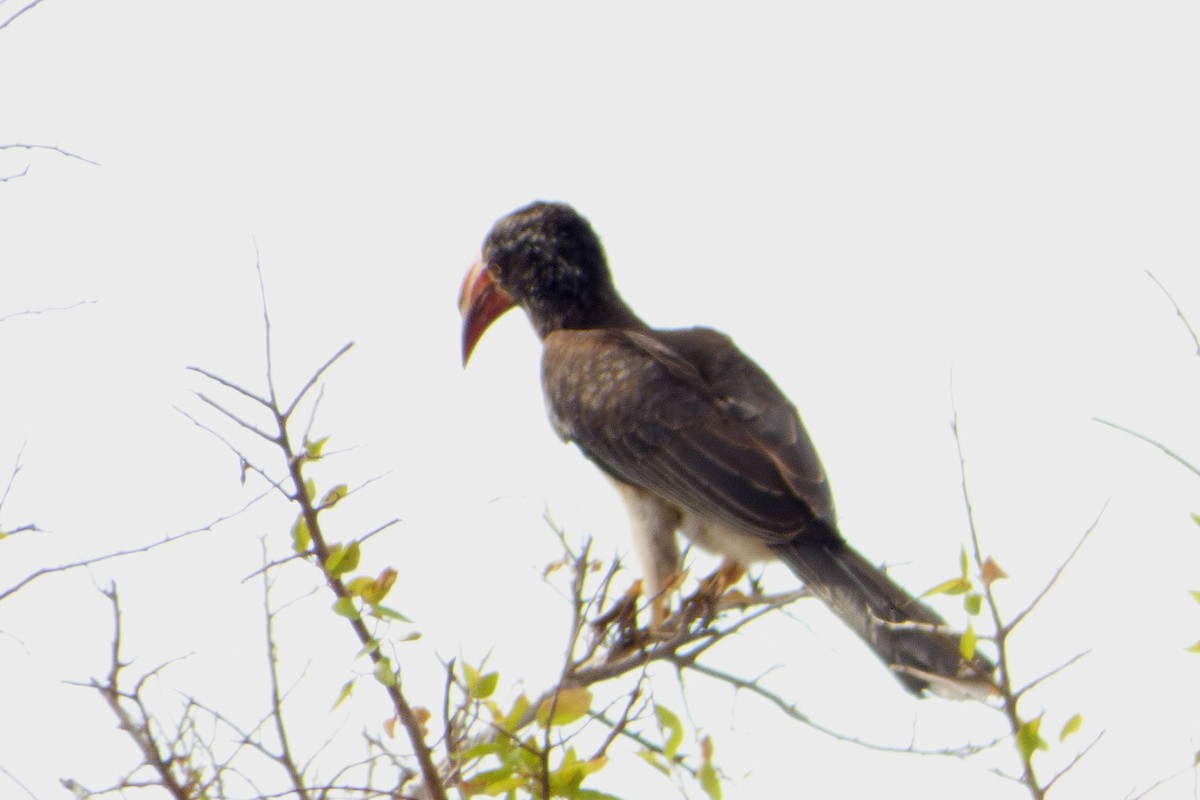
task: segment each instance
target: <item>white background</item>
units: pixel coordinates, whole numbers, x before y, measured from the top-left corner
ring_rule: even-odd
[[[1153,798],[1195,797],[1198,657],[1184,652],[1200,635],[1198,559],[1197,478],[1146,444],[1094,422],[1098,415],[1144,432],[1200,462],[1200,361],[1154,274],[1200,326],[1200,51],[1193,3],[1040,3],[636,4],[162,3],[47,0],[0,32],[0,143],[56,144],[100,166],[45,151],[0,150],[0,176],[29,172],[0,186],[0,315],[94,301],[70,310],[0,323],[0,466],[25,465],[0,515],[0,527],[35,522],[47,532],[0,541],[0,590],[38,568],[148,543],[234,512],[261,488],[240,486],[237,458],[174,409],[219,422],[191,392],[213,388],[184,368],[197,365],[265,391],[257,257],[272,311],[276,386],[287,395],[344,342],[357,345],[330,375],[316,429],[348,452],[320,466],[321,485],[382,477],[327,517],[336,537],[348,539],[395,516],[403,522],[365,548],[366,569],[398,568],[392,600],[425,636],[402,650],[407,691],[420,705],[439,705],[438,657],[490,658],[505,694],[541,691],[559,670],[566,608],[539,570],[559,555],[543,509],[606,556],[628,551],[623,513],[604,481],[544,423],[535,336],[516,312],[489,331],[465,375],[459,365],[458,285],[493,219],[535,198],[568,200],[600,231],[624,297],[653,325],[707,324],[731,333],[796,402],[831,474],[846,537],[917,592],[953,575],[967,531],[950,418],[956,404],[984,548],[1012,575],[996,588],[1008,614],[1025,607],[1107,503],[1094,538],[1012,644],[1016,678],[1028,681],[1088,648],[1092,654],[1026,700],[1050,737],[1078,710],[1085,729],[1038,761],[1047,776],[1103,730],[1101,742],[1060,786],[1058,797],[1129,797],[1166,778]],[[106,673],[112,620],[99,588],[118,582],[131,675],[185,655],[152,686],[165,708],[187,693],[249,724],[263,712],[261,585],[243,579],[259,565],[259,536],[282,554],[294,512],[275,498],[239,519],[165,549],[34,583],[0,604],[0,787],[0,797],[67,797],[59,778],[106,785],[137,757],[94,692],[68,684]],[[977,762],[879,753],[822,736],[754,700],[692,678],[686,710],[663,669],[651,686],[714,741],[728,796],[1022,798],[1022,789],[988,770],[1012,765],[1007,747]],[[935,745],[985,741],[1003,731],[999,715],[979,706],[909,699],[858,643],[812,603],[728,641],[717,663],[763,682],[824,724],[874,743]],[[358,648],[296,564],[280,582],[282,652],[300,749],[378,729],[386,706],[366,681],[350,704],[328,713]],[[596,784],[631,797],[671,796],[672,787],[628,757],[611,764]],[[777,566],[764,573],[769,589],[791,588],[792,576]],[[945,598],[938,607],[962,624],[960,603]]]

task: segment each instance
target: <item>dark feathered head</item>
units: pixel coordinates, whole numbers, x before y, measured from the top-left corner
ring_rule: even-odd
[[[571,207],[560,203],[534,202],[498,220],[484,241],[482,256],[467,275],[459,299],[464,321],[463,353],[464,364],[480,337],[492,322],[515,304],[524,308],[540,337],[565,328],[584,329],[637,321],[615,292],[602,245],[588,222]]]

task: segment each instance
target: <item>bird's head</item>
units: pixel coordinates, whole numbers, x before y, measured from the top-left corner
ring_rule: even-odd
[[[593,327],[617,311],[624,315],[627,311],[614,290],[602,245],[587,220],[566,204],[535,202],[507,215],[495,223],[484,242],[481,258],[473,265],[462,286],[459,303],[463,319],[463,365],[490,324],[515,305],[523,307],[541,338],[558,329]]]

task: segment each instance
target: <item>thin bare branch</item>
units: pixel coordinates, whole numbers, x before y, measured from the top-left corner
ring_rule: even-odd
[[[997,685],[1002,701],[1002,708],[1012,734],[1015,739],[1024,723],[1018,709],[1018,697],[1012,692],[1012,681],[1007,642],[1011,628],[1006,626],[990,582],[983,582],[982,594],[995,629],[994,639],[996,646],[999,671]],[[959,465],[962,495],[966,510],[975,567],[982,571],[985,560],[970,494],[967,476],[966,463],[958,422],[958,411],[953,399],[953,389],[951,393],[953,415],[951,424]],[[1030,756],[1023,751],[1019,751],[1022,772],[1018,781],[1026,787],[1034,800],[1043,800],[1045,792],[1040,784]]]
[[[216,374],[197,366],[188,366],[187,370],[195,372],[236,392],[268,409],[272,408],[270,400],[259,396],[241,386],[226,379]]]
[[[1135,794],[1132,791],[1125,796],[1124,800],[1142,800],[1158,790],[1160,788],[1184,775],[1196,773],[1196,765],[1190,764],[1173,773],[1156,781],[1145,789]],[[1195,791],[1192,796],[1196,796]]]
[[[1007,624],[1007,629],[1009,633],[1021,623],[1053,588],[1080,551],[1083,546],[1098,526],[1108,505],[1107,499],[1104,505],[1093,521],[1084,532],[1066,558],[1059,565],[1050,579],[1032,601]]]
[[[0,183],[8,182],[15,179],[21,178],[26,176],[30,170],[30,165],[26,165],[21,172],[3,176],[0,176]]]
[[[1081,761],[1103,737],[1105,731],[1101,731],[1088,745],[1075,754],[1069,763],[1044,783],[1043,791],[1048,793],[1054,785]]]
[[[762,687],[757,679],[749,680],[697,663],[689,666],[690,670],[727,684],[735,689],[749,691],[774,705],[787,716],[835,739],[879,752],[946,756],[965,758],[995,747],[1002,739],[997,739],[982,745],[966,745],[961,747],[926,750],[909,745],[903,746],[886,745],[857,738],[830,728],[817,722],[777,694]]]
[[[255,253],[255,270],[259,285],[263,319],[264,345],[266,368],[266,378],[268,386],[269,406],[277,407],[278,396],[274,384],[274,373],[272,357],[271,334],[271,323],[265,285],[265,281],[261,264],[260,254],[256,238],[253,241]]]
[[[271,695],[271,711],[270,716],[273,721],[280,748],[277,760],[285,769],[299,798],[305,800],[308,796],[304,788],[305,782],[293,756],[283,714],[283,698],[280,688],[278,669],[277,650],[274,628],[274,612],[272,608],[270,576],[264,570],[262,583],[266,653]],[[265,541],[260,540],[263,562],[267,561],[267,550]]]
[[[81,300],[69,305],[19,311],[6,315],[0,317],[0,323],[16,318],[28,316],[35,316],[50,313],[72,310],[84,305],[95,305],[98,301],[94,300]]]
[[[1160,442],[1136,431],[1111,421],[1094,416],[1095,421],[1125,433],[1143,441],[1157,448],[1196,475],[1200,477],[1200,468],[1190,462],[1182,456]]]
[[[1147,270],[1147,274],[1159,287],[1163,292],[1171,303],[1177,315],[1183,323],[1190,336],[1197,355],[1200,356],[1200,337],[1192,326],[1179,305],[1163,283],[1151,272]]]
[[[26,443],[23,442],[20,449],[19,449],[7,482],[2,493],[0,493],[0,509],[2,509],[4,504],[8,498],[15,480],[22,468],[22,457],[25,449]]]
[[[1070,659],[1033,680],[1021,688],[1013,691],[1014,696],[1019,699],[1036,687],[1047,680],[1072,666],[1090,654],[1093,650],[1089,649],[1078,654]]]
[[[33,800],[37,800],[36,795],[10,771],[0,765],[0,774],[2,774],[6,777]]]
[[[67,564],[43,568],[32,573],[11,587],[0,592],[0,601],[15,593],[31,583],[47,575],[89,566],[113,559],[147,552],[197,534],[210,531],[218,525],[237,516],[265,497],[269,493],[263,493],[251,499],[236,511],[222,516],[203,526],[167,536],[160,540],[141,546],[113,552]]]
[[[343,346],[316,371],[297,394],[284,412],[280,416],[285,420],[290,418],[295,409],[307,393],[326,371],[340,358],[354,346],[354,342],[349,342]]]
[[[66,150],[56,145],[31,144],[23,143],[9,143],[0,145],[0,150],[16,149],[35,150],[44,150],[58,153],[69,158],[75,159],[94,166],[101,166],[99,163],[76,153]],[[0,25],[1,30],[26,11],[38,4],[42,0],[35,0]]]
[[[277,479],[272,478],[264,469],[259,467],[222,434],[199,420],[184,409],[174,406],[175,410],[201,429],[208,433],[224,444],[238,457],[243,469],[243,485],[244,481],[245,470],[252,471],[261,476],[272,490],[277,490],[289,500],[293,499],[282,486],[288,480],[290,476]]]
[[[200,392],[194,392],[195,396],[203,402],[215,409],[232,421],[249,431],[255,434],[269,443],[273,444],[277,444],[280,439],[276,436],[265,432],[255,426],[251,423],[243,419]]]

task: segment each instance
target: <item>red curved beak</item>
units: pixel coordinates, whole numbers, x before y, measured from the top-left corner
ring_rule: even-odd
[[[496,284],[487,268],[487,264],[482,259],[475,262],[466,276],[460,291],[459,306],[463,319],[462,352],[463,363],[465,367],[477,343],[489,326],[498,318],[516,304],[511,296]]]

